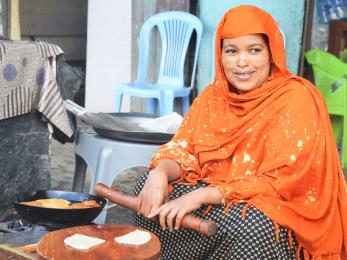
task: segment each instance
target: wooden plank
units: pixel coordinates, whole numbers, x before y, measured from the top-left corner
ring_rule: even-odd
[[[86,58],[86,38],[84,37],[63,37],[55,36],[57,37],[41,36],[43,37],[34,38],[39,40],[57,44],[60,48],[61,47],[64,52],[64,56],[66,60],[85,60]],[[30,38],[26,37],[22,37],[22,40],[27,40]]]

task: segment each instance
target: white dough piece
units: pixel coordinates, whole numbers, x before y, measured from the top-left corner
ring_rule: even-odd
[[[90,248],[101,244],[105,242],[105,240],[97,238],[79,234],[75,234],[71,236],[64,239],[64,243],[69,246],[76,249],[80,249],[85,250]]]
[[[119,243],[135,245],[141,245],[146,243],[151,240],[151,236],[149,232],[147,232],[140,230],[136,230],[120,237],[115,237],[115,241]]]

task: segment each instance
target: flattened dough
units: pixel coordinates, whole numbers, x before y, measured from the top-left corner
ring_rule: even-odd
[[[80,249],[84,250],[89,249],[92,247],[99,245],[105,242],[105,240],[88,236],[79,234],[75,234],[71,236],[64,239],[64,243],[69,246],[76,249]]]
[[[136,230],[120,237],[115,237],[115,241],[119,243],[135,245],[141,245],[147,243],[149,240],[150,242],[151,237],[150,233],[145,231],[140,230]]]

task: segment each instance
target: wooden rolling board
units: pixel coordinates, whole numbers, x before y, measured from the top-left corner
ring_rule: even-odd
[[[140,228],[126,225],[114,224],[104,224],[102,225],[92,225],[73,227],[56,231],[50,232],[43,237],[39,242],[37,250],[40,259],[56,259],[73,260],[77,259],[90,260],[103,259],[101,260],[116,259],[159,259],[160,251],[160,243],[158,237],[151,232],[151,240],[143,245],[135,246],[122,244],[115,242],[114,238],[121,236]],[[64,239],[75,234],[81,234],[106,240],[106,242],[88,250],[76,250],[64,244]],[[142,229],[143,230],[149,232],[149,231]]]

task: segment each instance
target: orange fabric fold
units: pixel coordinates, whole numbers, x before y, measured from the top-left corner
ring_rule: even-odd
[[[327,109],[322,95],[309,81],[293,75],[287,70],[283,40],[277,25],[269,14],[253,6],[241,6],[229,10],[221,20],[216,35],[216,75],[214,80],[194,101],[179,130],[172,140],[158,149],[149,166],[151,169],[161,160],[165,158],[177,161],[181,166],[181,180],[193,185],[200,179],[219,189],[225,200],[232,206],[242,201],[259,209],[275,222],[294,232],[299,243],[313,259],[329,257],[333,259],[346,257],[347,247],[347,193],[346,184],[340,164]],[[254,33],[262,33],[267,35],[274,65],[273,73],[262,86],[240,96],[229,87],[221,65],[221,39],[245,35]]]

